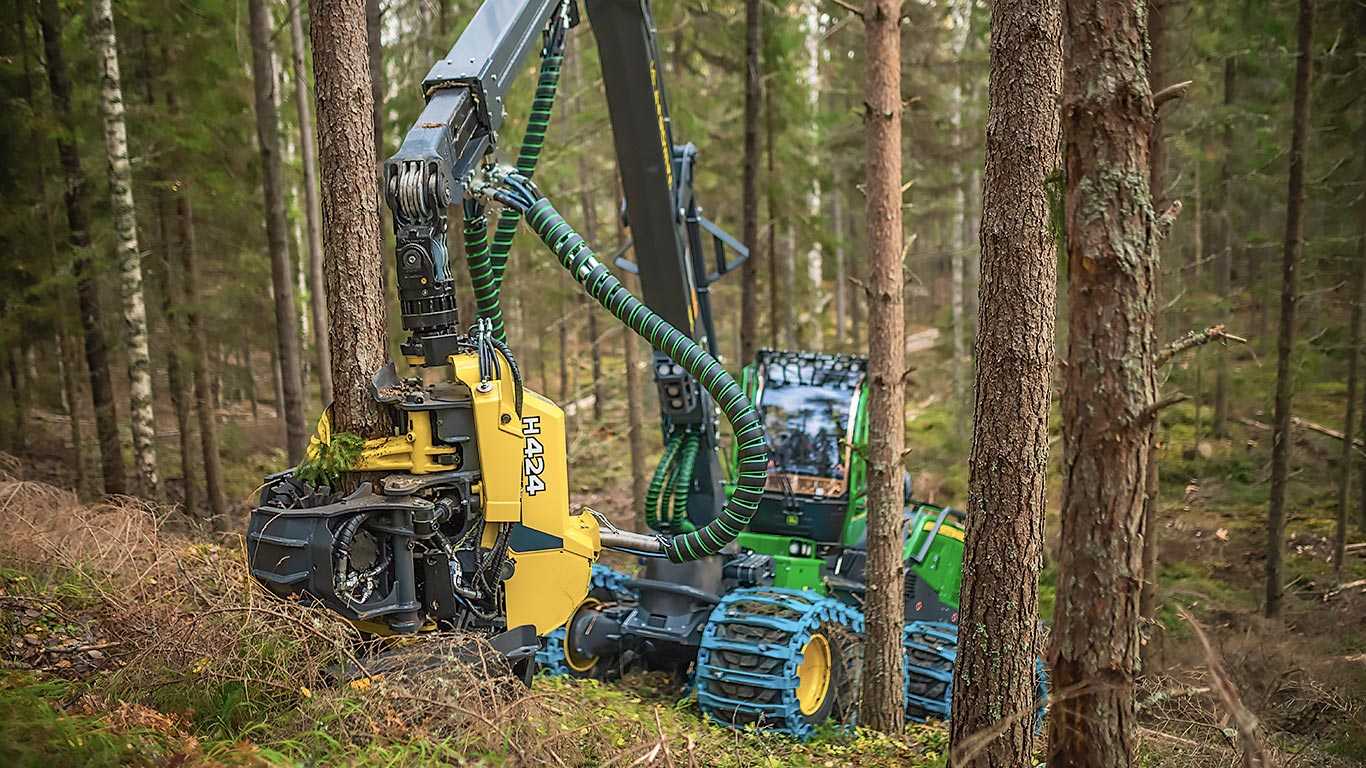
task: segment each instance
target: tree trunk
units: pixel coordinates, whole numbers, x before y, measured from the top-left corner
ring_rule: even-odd
[[[1303,214],[1313,59],[1312,45],[1314,6],[1313,0],[1300,0],[1297,25],[1298,48],[1293,110],[1283,263],[1281,310],[1278,332],[1278,358],[1273,441],[1266,569],[1266,617],[1280,618],[1283,606],[1283,553],[1294,386],[1293,378],[1296,365],[1295,339],[1303,233]]]
[[[623,332],[623,341],[626,372],[628,440],[631,457],[633,510],[637,513],[644,509],[650,476],[650,470],[647,459],[647,446],[645,433],[646,419],[644,410],[645,384],[638,365],[641,347],[641,338],[633,332]],[[628,290],[634,291],[631,278],[628,274],[623,280]],[[646,360],[650,359],[647,352]]]
[[[580,292],[581,301],[587,316],[587,329],[589,340],[593,397],[592,416],[594,424],[601,424],[606,399],[603,386],[601,337],[597,303],[585,292]],[[578,162],[580,193],[580,205],[583,217],[583,236],[589,244],[598,244],[598,224],[594,190],[592,182],[593,169],[587,152],[580,152]],[[584,93],[585,79],[583,71],[583,55],[574,55],[573,80],[577,93]],[[571,113],[576,115],[583,111],[578,95],[572,101]]]
[[[1222,243],[1216,270],[1220,322],[1227,326],[1231,319],[1232,296],[1232,276],[1234,252],[1233,202],[1234,194],[1233,168],[1234,160],[1234,131],[1232,112],[1236,97],[1236,60],[1231,55],[1224,63],[1224,89],[1225,123],[1221,133],[1223,154],[1220,187],[1222,201],[1221,226]],[[1216,352],[1216,376],[1211,429],[1211,436],[1218,438],[1227,437],[1228,431],[1231,352],[1226,347]]]
[[[184,330],[179,313],[185,302],[171,260],[170,226],[166,192],[154,193],[158,236],[158,247],[152,263],[154,268],[148,270],[149,280],[160,300],[160,306],[165,323],[167,379],[177,428],[177,443],[181,467],[185,514],[192,519],[199,519],[190,429],[190,394],[186,378],[183,352]]]
[[[273,20],[267,0],[249,0],[253,57],[252,62],[257,130],[263,167],[264,210],[271,263],[283,402],[276,405],[284,414],[288,459],[292,466],[304,458],[309,436],[305,419],[297,309],[294,299],[293,274],[288,243],[287,220],[284,205],[272,41]]]
[[[89,371],[104,489],[107,494],[122,494],[128,491],[121,448],[106,339],[101,323],[102,311],[98,275],[90,253],[91,243],[87,220],[86,187],[75,132],[58,133],[56,141],[66,183],[64,197],[70,235],[69,242],[74,252],[73,271],[76,276],[78,305],[85,342],[85,352]],[[62,124],[73,124],[70,81],[62,46],[62,18],[59,0],[41,0],[40,21],[47,61],[49,84],[57,120]]]
[[[864,125],[866,133],[869,288],[869,442],[867,596],[865,607],[867,619],[861,724],[889,733],[900,733],[904,725],[902,632],[904,563],[901,557],[905,428],[904,391],[904,304],[902,262],[901,55],[899,29],[901,0],[866,0],[864,8],[867,71],[866,75]]]
[[[80,406],[82,393],[78,383],[79,369],[79,355],[74,351],[75,344],[71,336],[67,333],[65,321],[59,323],[59,339],[58,352],[66,412],[70,419],[69,432],[72,444],[72,461],[74,465],[77,494],[83,497],[90,493],[90,480],[85,463],[83,430],[81,424],[82,410]]]
[[[301,143],[308,251],[307,256],[307,279],[312,317],[315,352],[319,374],[321,395],[324,406],[332,401],[333,391],[330,350],[327,332],[327,314],[323,272],[323,252],[320,225],[321,214],[318,193],[316,142],[311,112],[311,95],[308,89],[305,59],[305,43],[299,2],[291,2],[289,6],[289,22],[293,53],[292,64]]]
[[[1158,460],[1162,439],[1161,418],[1153,418],[1152,422],[1143,502],[1144,532],[1142,559],[1144,576],[1140,591],[1140,616],[1148,622],[1147,627],[1157,627],[1151,620],[1155,617],[1157,601],[1157,519],[1160,494],[1160,471]],[[1151,46],[1150,66],[1148,76],[1150,90],[1155,93],[1165,86],[1167,45],[1165,23],[1168,0],[1146,0]],[[1149,137],[1149,186],[1154,208],[1160,210],[1165,168],[1164,128],[1161,116],[1157,114]],[[1153,318],[1153,334],[1155,339],[1162,340],[1162,312],[1155,312]],[[1153,293],[1157,300],[1161,300],[1161,268],[1154,272]]]
[[[762,3],[758,0],[746,0],[745,98],[742,191],[742,239],[751,254],[742,267],[741,334],[740,356],[742,366],[755,360],[758,349],[758,308],[757,304],[759,249],[758,207],[759,203],[759,129],[761,104],[763,97],[761,61],[762,39]]]
[[[783,299],[781,309],[782,314],[783,348],[794,349],[804,346],[798,336],[802,335],[799,328],[801,307],[796,254],[796,236],[794,224],[790,218],[786,222],[782,247],[779,252],[781,266],[780,270]]]
[[[968,414],[966,384],[969,362],[966,344],[966,318],[964,309],[965,275],[969,246],[965,233],[968,216],[963,159],[959,157],[954,164],[953,173],[955,177],[955,202],[950,236],[951,262],[951,305],[953,356],[952,370],[954,403],[957,410],[954,424],[958,436],[966,434]],[[963,121],[964,104],[962,63],[969,37],[973,2],[969,0],[954,0],[949,8],[953,24],[953,50],[957,64],[949,101],[951,138],[960,154],[966,149]]]
[[[1108,0],[1069,0],[1065,12],[1063,123],[1065,142],[1065,216],[1069,295],[1068,356],[1062,402],[1065,455],[1057,604],[1050,645],[1051,688],[1068,693],[1054,702],[1050,716],[1049,766],[1129,766],[1133,762],[1135,717],[1132,686],[1139,667],[1138,602],[1143,579],[1144,495],[1155,395],[1154,287],[1159,233],[1149,187],[1149,141],[1155,118],[1146,64],[1146,16],[1141,2],[1115,3]]]
[[[384,104],[386,83],[383,54],[382,33],[382,7],[381,0],[365,0],[365,15],[366,47],[372,97],[374,147],[376,166],[385,159],[384,116]]]
[[[845,244],[844,210],[841,174],[837,163],[832,170],[832,233],[834,241],[834,255],[836,266],[836,274],[834,290],[835,312],[835,334],[837,343],[842,348],[850,343],[849,334],[849,309],[848,305],[849,293],[848,281],[849,273],[848,259]]]
[[[1366,299],[1366,276],[1362,273],[1366,265],[1366,238],[1357,240],[1358,267],[1352,274],[1352,301],[1350,328],[1351,337],[1348,352],[1348,375],[1342,447],[1341,469],[1338,492],[1338,511],[1335,531],[1333,560],[1336,582],[1342,583],[1351,496],[1351,482],[1356,460],[1355,439],[1356,413],[1358,390],[1363,304]],[[1363,196],[1361,206],[1366,210],[1366,196]]]
[[[1358,227],[1357,249],[1358,264],[1357,273],[1360,277],[1366,268],[1366,193],[1362,193],[1358,209]],[[1358,524],[1360,533],[1366,536],[1366,461],[1359,461],[1360,468],[1358,478]],[[1361,407],[1360,433],[1366,436],[1366,407]],[[1364,293],[1358,294],[1357,311],[1366,312],[1362,305],[1366,300],[1366,286],[1362,286]],[[1359,357],[1362,353],[1359,336],[1353,347]],[[1366,190],[1366,166],[1362,166],[1362,187]],[[1360,334],[1361,321],[1357,320],[1353,324]],[[1366,125],[1361,132],[1366,140]],[[1362,395],[1366,397],[1366,385],[1362,389]],[[1366,13],[1361,16],[1366,21]]]
[[[143,277],[132,185],[116,37],[110,0],[94,0],[94,34],[100,71],[100,109],[103,121],[111,204],[118,245],[119,268],[127,349],[133,452],[141,494],[148,498],[163,500],[157,469],[150,357],[147,334],[147,314],[143,291]]]
[[[1046,180],[1055,167],[1059,130],[1057,105],[1061,76],[1061,20],[1058,0],[1016,0],[992,5],[989,100],[983,209],[982,272],[974,413],[958,656],[955,668],[951,738],[955,766],[1012,768],[1032,764],[1037,686],[1035,660],[1038,654],[1038,579],[1042,567],[1051,377],[1053,367],[1057,247],[1051,227]],[[982,733],[997,733],[970,758],[965,752]]]
[[[217,442],[216,416],[214,408],[208,349],[204,321],[199,307],[193,302],[186,306],[185,316],[192,353],[192,374],[194,382],[195,409],[197,413],[202,446],[208,518],[206,522],[216,531],[226,531],[232,529],[232,522],[229,518],[222,471]],[[198,257],[193,225],[193,212],[187,189],[181,188],[177,202],[180,234],[180,264],[186,297],[201,297],[198,268]]]
[[[324,248],[327,262],[326,291],[334,386],[333,428],[368,438],[386,436],[391,430],[388,414],[369,394],[368,383],[387,360],[387,323],[381,271],[378,200],[376,191],[373,93],[366,53],[365,0],[310,0],[310,24],[318,111]]]
[[[821,80],[820,67],[821,13],[816,0],[802,0],[805,65],[803,76],[803,86],[807,91],[807,123],[812,156],[818,157],[822,146],[819,121]],[[805,287],[800,293],[805,300],[799,304],[807,318],[798,331],[802,337],[801,348],[820,352],[823,348],[824,325],[822,321],[824,304],[823,277],[823,247],[820,239],[808,234],[809,241],[805,258]],[[813,175],[807,195],[808,232],[818,229],[822,206],[822,196],[819,176]]]
[[[775,185],[769,182],[766,191],[766,204],[768,216],[767,249],[769,280],[769,295],[770,345],[775,348],[783,348],[783,336],[786,326],[784,319],[785,296],[783,292],[783,277],[777,245],[777,234],[780,212]],[[775,176],[774,146],[775,130],[772,93],[766,90],[764,96],[765,145],[766,179],[771,181]],[[745,363],[751,362],[746,358]]]

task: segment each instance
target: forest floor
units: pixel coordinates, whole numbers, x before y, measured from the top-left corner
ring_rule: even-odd
[[[30,436],[27,454],[0,467],[0,765],[429,765],[433,764],[687,766],[813,765],[944,766],[947,733],[939,726],[911,726],[902,738],[824,730],[804,744],[773,735],[726,730],[708,723],[676,684],[648,674],[610,685],[540,678],[530,691],[473,667],[396,668],[365,689],[328,684],[333,666],[362,651],[348,626],[326,613],[265,597],[250,584],[237,537],[208,542],[173,512],[122,499],[91,504],[77,499],[60,427],[44,421]],[[1140,683],[1140,749],[1144,766],[1239,765],[1230,711],[1214,691],[1217,675],[1226,675],[1260,723],[1280,766],[1345,766],[1366,763],[1366,547],[1353,548],[1341,589],[1335,584],[1329,559],[1341,442],[1306,430],[1296,435],[1287,557],[1288,588],[1285,621],[1260,619],[1270,434],[1254,424],[1232,422],[1227,438],[1208,438],[1208,410],[1186,402],[1167,411],[1159,532],[1161,612],[1145,633],[1146,672]],[[909,439],[918,497],[950,504],[965,499],[967,442],[959,433],[952,395],[926,382],[951,382],[932,365],[919,372],[909,405]],[[613,380],[605,419],[597,426],[583,420],[571,437],[573,499],[626,522],[630,496],[625,428],[620,382]],[[262,476],[283,466],[283,456],[270,447],[276,422],[234,419],[224,427],[224,455],[238,512]],[[1311,421],[1337,427],[1342,393],[1326,384],[1301,395],[1296,411]],[[1238,391],[1268,391],[1266,364],[1248,353],[1236,371]],[[1055,574],[1051,556],[1043,578],[1041,611],[1051,617]],[[1235,411],[1256,422],[1270,422],[1264,403],[1240,403]],[[453,640],[426,640],[433,654],[450,654]],[[1056,514],[1047,522],[1050,546],[1057,541]],[[1056,510],[1060,482],[1055,471],[1050,508]],[[1210,651],[1200,643],[1197,627],[1209,636]]]

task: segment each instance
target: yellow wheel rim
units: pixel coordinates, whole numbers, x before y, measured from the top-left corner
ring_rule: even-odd
[[[829,643],[822,634],[815,633],[802,649],[803,659],[797,670],[798,679],[797,696],[801,713],[805,715],[815,714],[820,708],[827,695],[831,676],[831,655]]]
[[[565,625],[564,646],[564,652],[567,664],[571,669],[577,672],[587,672],[593,669],[599,659],[595,656],[581,656],[574,651],[571,641],[571,635],[573,624],[579,612],[588,607],[599,604],[599,601],[593,598],[586,598]]]

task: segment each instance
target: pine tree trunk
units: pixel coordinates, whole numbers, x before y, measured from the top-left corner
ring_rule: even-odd
[[[83,429],[81,424],[82,412],[80,405],[82,398],[82,392],[78,383],[79,369],[78,354],[75,349],[76,344],[66,330],[67,322],[59,322],[58,351],[63,392],[67,415],[70,419],[69,432],[72,445],[72,461],[74,465],[77,494],[83,497],[90,493],[90,481],[85,460]]]
[[[968,217],[964,170],[960,161],[953,166],[955,197],[950,235],[951,263],[951,316],[953,353],[954,357],[952,366],[954,403],[957,409],[954,425],[958,436],[966,434],[968,413],[966,383],[969,361],[966,343],[966,319],[964,303],[966,262],[969,248],[965,232]],[[967,46],[973,4],[972,0],[954,0],[949,10],[953,23],[953,49],[957,65],[949,101],[951,137],[960,153],[965,149],[966,141],[963,126],[964,103],[962,62]]]
[[[763,96],[761,75],[762,25],[763,10],[761,0],[746,0],[745,98],[742,191],[742,239],[750,254],[742,269],[741,326],[740,362],[745,365],[754,360],[758,350],[758,274],[760,253],[758,212],[759,202],[759,147],[760,113]]]
[[[313,337],[323,406],[333,401],[333,389],[330,349],[327,332],[327,314],[323,272],[323,251],[320,226],[321,214],[318,196],[317,154],[311,104],[312,98],[308,88],[305,58],[305,42],[299,2],[290,2],[289,7],[289,22],[293,53],[292,62],[301,144],[308,252],[307,257],[307,280],[313,324]]]
[[[982,272],[975,395],[960,626],[950,727],[955,766],[1005,768],[1032,765],[1037,690],[1035,664],[1038,653],[1038,581],[1043,561],[1045,493],[1049,448],[1048,422],[1053,364],[1057,248],[1051,227],[1046,178],[1054,171],[1060,126],[1056,107],[1061,81],[1061,20],[1058,0],[999,0],[992,6],[989,98],[983,219]],[[972,758],[963,752],[980,733],[996,733]]]
[[[217,440],[216,414],[214,409],[209,356],[204,321],[200,309],[192,302],[186,306],[185,316],[192,353],[191,367],[194,384],[195,409],[198,417],[208,506],[206,522],[216,531],[230,531],[233,526],[229,517]],[[194,233],[193,212],[187,189],[181,188],[177,202],[180,236],[180,265],[186,297],[201,297],[199,279],[197,246]]]
[[[802,305],[796,298],[800,296],[796,252],[796,239],[795,228],[792,220],[788,218],[782,240],[783,244],[779,251],[781,267],[780,271],[782,291],[781,315],[783,346],[788,349],[795,349],[803,346],[799,339],[800,309]]]
[[[1357,241],[1358,267],[1352,274],[1352,301],[1348,358],[1348,374],[1341,463],[1338,492],[1338,505],[1333,558],[1336,583],[1342,583],[1351,496],[1352,477],[1356,462],[1355,435],[1363,309],[1363,303],[1366,299],[1366,276],[1362,273],[1366,265],[1366,239]],[[1366,197],[1363,197],[1362,207],[1366,210]]]
[[[807,90],[808,130],[813,156],[819,156],[822,145],[819,122],[821,81],[820,67],[821,13],[816,0],[802,0],[801,9],[803,23],[805,63],[804,86]],[[801,348],[813,351],[822,351],[824,334],[823,309],[826,297],[823,288],[823,247],[820,239],[810,236],[805,257],[805,286],[801,293],[805,300],[800,304],[807,319],[798,330],[802,337]],[[807,192],[807,207],[808,225],[813,229],[817,228],[822,210],[822,194],[819,176],[813,176]]]
[[[1161,418],[1154,418],[1152,422],[1147,471],[1145,478],[1143,509],[1145,534],[1142,555],[1144,577],[1140,591],[1140,616],[1147,621],[1155,617],[1157,602],[1158,507],[1160,488],[1159,454],[1162,443]],[[1151,46],[1151,54],[1148,80],[1152,92],[1158,92],[1166,83],[1166,16],[1168,0],[1146,0]],[[1155,121],[1149,137],[1149,186],[1155,209],[1162,210],[1161,199],[1165,169],[1164,126],[1160,115],[1155,115]],[[1162,340],[1162,313],[1156,312],[1153,318],[1154,339]],[[1154,272],[1153,295],[1160,301],[1162,272],[1160,268]],[[1156,645],[1151,643],[1144,649],[1152,649]],[[1146,626],[1157,627],[1151,622]]]
[[[601,337],[598,314],[600,309],[587,293],[579,292],[587,315],[587,329],[589,340],[593,397],[592,416],[595,425],[603,421],[603,409],[606,401],[602,371]],[[580,205],[583,217],[583,236],[589,244],[599,243],[597,230],[598,224],[594,189],[591,181],[593,177],[592,166],[587,152],[580,152],[578,160],[580,191]],[[583,71],[583,55],[574,55],[573,78],[576,91],[581,94],[585,88],[585,79]],[[574,114],[582,113],[582,105],[576,95],[570,111]]]
[[[1221,224],[1222,243],[1216,270],[1220,322],[1226,325],[1230,322],[1233,297],[1232,282],[1235,231],[1233,227],[1234,173],[1234,128],[1232,120],[1232,110],[1236,97],[1236,60],[1231,55],[1224,63],[1224,88],[1225,124],[1221,132],[1223,156],[1220,182],[1222,201]],[[1225,347],[1216,352],[1216,375],[1211,436],[1218,438],[1227,437],[1228,431],[1231,352]]]
[[[1366,270],[1366,193],[1359,198],[1358,215],[1358,236],[1357,240],[1358,276]],[[1358,520],[1359,532],[1366,535],[1366,461],[1358,461],[1359,466],[1358,483]],[[1366,404],[1359,403],[1361,412],[1360,434],[1366,435]],[[1366,313],[1366,309],[1362,305],[1366,300],[1366,293],[1359,293],[1356,310]],[[1359,356],[1363,355],[1359,336],[1353,346]],[[1366,190],[1366,166],[1362,168],[1362,187]],[[1360,334],[1362,322],[1358,320],[1353,323]],[[1366,398],[1366,385],[1361,388],[1362,396]],[[1366,139],[1366,126],[1361,131],[1363,139]],[[1366,21],[1366,13],[1361,16]]]
[[[777,245],[777,233],[779,221],[781,216],[775,186],[771,183],[767,185],[766,204],[768,216],[767,243],[766,247],[769,277],[769,307],[770,345],[775,348],[783,348],[783,336],[786,326],[783,320],[783,311],[785,299],[783,291],[783,276]],[[775,130],[772,93],[766,90],[764,94],[764,117],[766,138],[764,145],[767,179],[772,180],[775,176],[774,146]],[[745,363],[751,362],[746,358]]]
[[[1312,44],[1314,9],[1313,0],[1300,0],[1297,25],[1298,48],[1293,110],[1283,263],[1281,310],[1278,332],[1278,358],[1272,457],[1266,572],[1266,617],[1278,618],[1282,615],[1284,587],[1283,555],[1294,386],[1293,378],[1296,367],[1296,327],[1303,238],[1303,215],[1313,60]]]
[[[149,281],[154,287],[153,293],[159,296],[165,326],[167,379],[177,428],[177,444],[181,467],[185,514],[193,520],[199,517],[196,495],[197,491],[192,454],[190,427],[190,393],[187,384],[183,354],[184,329],[178,313],[185,302],[171,260],[170,227],[166,192],[155,193],[155,205],[158,234],[158,245],[153,262],[154,268],[148,270]]]
[[[79,155],[79,147],[74,133],[59,133],[56,142],[65,177],[65,202],[69,231],[69,243],[75,253],[73,264],[77,285],[77,303],[82,325],[100,455],[104,491],[109,494],[122,494],[128,491],[119,435],[106,337],[101,323],[102,311],[98,275],[90,254],[91,242],[87,221],[86,185]],[[40,24],[44,40],[49,84],[57,120],[63,124],[71,124],[74,120],[71,109],[71,86],[61,39],[63,21],[58,0],[41,0]]]
[[[103,120],[113,218],[117,235],[120,279],[129,363],[130,405],[134,458],[141,492],[146,498],[163,499],[157,470],[150,357],[147,334],[147,314],[143,291],[143,278],[132,186],[116,38],[110,0],[94,0],[94,34],[100,71],[100,109]]]
[[[1069,692],[1055,701],[1050,714],[1049,766],[1128,766],[1133,763],[1135,718],[1133,686],[1139,667],[1139,596],[1143,579],[1144,495],[1156,388],[1154,319],[1158,232],[1149,186],[1149,141],[1155,118],[1146,62],[1147,28],[1142,0],[1119,4],[1109,0],[1069,0],[1065,10],[1063,109],[1069,345],[1063,397],[1064,481],[1056,613],[1050,641],[1051,689]]]
[[[366,48],[372,96],[373,124],[373,136],[376,165],[386,159],[384,131],[384,103],[386,83],[383,55],[382,33],[383,11],[381,0],[365,0],[365,14]]]
[[[252,61],[257,129],[263,168],[264,209],[271,266],[283,402],[277,402],[277,408],[283,411],[288,459],[293,466],[303,459],[309,437],[304,411],[297,309],[294,299],[293,274],[288,243],[287,221],[284,204],[272,42],[273,21],[267,0],[249,0],[253,57]]]
[[[387,413],[369,394],[368,383],[387,360],[387,319],[381,271],[378,198],[375,179],[374,105],[366,43],[365,0],[310,0],[309,13],[318,111],[324,249],[326,258],[326,292],[334,388],[333,429],[371,438],[387,435],[391,429]]]
[[[832,233],[834,240],[834,255],[836,266],[836,274],[834,290],[835,308],[835,332],[837,343],[842,347],[850,344],[849,331],[849,309],[848,305],[849,291],[848,282],[849,272],[845,241],[844,210],[841,173],[837,163],[832,170]]]
[[[631,456],[633,512],[638,513],[644,509],[650,475],[647,453],[645,405],[645,382],[638,364],[642,340],[636,333],[622,332],[626,373],[628,440]],[[635,292],[634,280],[628,275],[622,279],[628,290]],[[647,352],[645,359],[650,360]],[[621,237],[626,236],[623,230]]]
[[[900,0],[866,0],[864,7],[867,64],[864,123],[866,135],[869,286],[869,430],[868,531],[866,627],[861,724],[888,733],[900,733],[904,725],[902,632],[904,563],[901,557],[905,428],[904,391],[904,300],[902,266],[901,132],[901,57],[899,28]]]

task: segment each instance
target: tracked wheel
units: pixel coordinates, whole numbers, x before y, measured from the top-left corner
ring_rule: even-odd
[[[948,721],[952,708],[952,684],[959,628],[953,624],[938,622],[913,622],[905,626],[903,641],[906,664],[905,683],[906,718],[915,722]],[[1042,660],[1036,658],[1036,730],[1041,730],[1044,720],[1048,688],[1046,670]]]
[[[828,720],[851,725],[857,711],[862,652],[862,615],[836,600],[802,591],[761,587],[733,591],[711,612],[698,656],[696,680],[699,703],[703,711],[714,720],[731,727],[753,726],[805,739],[817,725]]]
[[[544,636],[541,649],[536,657],[541,671],[549,675],[608,680],[619,676],[620,671],[616,656],[591,656],[577,653],[569,631],[585,613],[606,605],[634,599],[633,594],[623,586],[626,576],[606,566],[594,564],[592,568],[589,593],[566,623]]]

